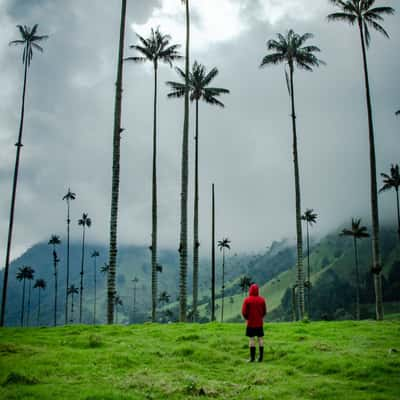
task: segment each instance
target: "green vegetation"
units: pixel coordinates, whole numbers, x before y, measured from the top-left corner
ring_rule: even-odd
[[[188,399],[198,397],[221,399],[339,399],[396,399],[400,390],[400,321],[359,322],[282,323],[266,324],[265,361],[261,364],[246,364],[248,355],[247,340],[244,336],[244,325],[214,323],[203,325],[191,324],[111,326],[86,326],[78,325],[66,327],[33,329],[4,329],[0,331],[0,399],[60,399],[64,398],[85,399]]]

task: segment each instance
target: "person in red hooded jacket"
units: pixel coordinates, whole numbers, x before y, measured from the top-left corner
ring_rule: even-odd
[[[255,337],[258,337],[259,353],[258,363],[263,361],[263,351],[264,350],[263,343],[264,332],[263,327],[263,320],[267,312],[266,303],[264,297],[259,296],[259,287],[255,284],[251,284],[249,291],[249,296],[245,298],[242,307],[242,316],[247,320],[246,329],[246,336],[249,337],[250,359],[250,363],[255,361],[256,348],[255,345]]]

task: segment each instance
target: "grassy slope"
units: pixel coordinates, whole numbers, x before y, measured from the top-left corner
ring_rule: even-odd
[[[331,269],[347,282],[352,283],[355,281],[354,263],[354,253],[352,241],[347,238],[341,238],[336,235],[329,235],[316,245],[310,255],[311,277],[311,284],[316,285],[322,274]],[[296,279],[296,269],[292,268],[280,274],[260,287],[260,294],[266,297],[269,311],[271,311],[279,306],[283,296],[288,287],[292,286]],[[240,294],[233,296],[233,303],[231,303],[229,298],[225,299],[224,314],[224,320],[234,319],[240,317],[240,311],[244,296]],[[371,261],[370,258],[370,242],[367,240],[359,242],[360,272],[362,276],[368,272]],[[392,248],[387,253],[384,259],[383,274],[387,277],[392,266],[395,261],[400,259],[400,245]],[[303,265],[305,272],[307,267],[307,258],[304,256]],[[200,307],[200,315],[205,315],[205,306]],[[220,308],[217,312],[217,318],[220,318]],[[221,301],[217,300],[216,304],[221,305]],[[398,304],[395,310],[400,311]]]
[[[282,323],[266,325],[265,363],[249,364],[245,362],[248,355],[247,341],[243,334],[244,326],[240,324],[181,324],[161,325],[151,324],[127,326],[77,326],[23,330],[7,328],[0,330],[0,399],[7,399],[130,399],[190,399],[202,394],[205,398],[228,399],[356,399],[397,399],[400,392],[400,321],[388,321],[381,323],[365,321],[359,322]]]

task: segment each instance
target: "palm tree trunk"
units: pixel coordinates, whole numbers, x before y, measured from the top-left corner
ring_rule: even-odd
[[[294,287],[292,287],[292,320],[294,323],[297,319],[297,315],[296,298],[296,288]]]
[[[157,78],[158,66],[156,62],[154,64],[154,114],[153,137],[153,159],[152,204],[152,239],[151,252],[152,274],[152,321],[155,322],[156,320],[157,294],[157,224],[157,165],[156,161],[157,155],[157,90],[158,84]]]
[[[56,261],[54,266],[55,270],[54,274],[55,278],[55,289],[54,306],[54,326],[57,326],[57,301],[58,285],[57,272],[56,265]]]
[[[120,176],[120,146],[121,132],[122,96],[123,65],[125,32],[126,20],[126,8],[127,0],[122,0],[121,7],[121,14],[120,31],[119,46],[118,61],[114,117],[113,148],[112,183],[111,215],[110,220],[110,236],[109,259],[109,268],[107,284],[107,323],[112,324],[114,319],[113,315],[114,311],[115,285],[117,250],[117,233],[118,211],[119,190]]]
[[[80,282],[80,308],[79,312],[80,316],[79,319],[79,323],[82,323],[82,315],[83,295],[83,286],[84,266],[84,258],[85,238],[85,225],[83,225],[82,245],[81,262]]]
[[[180,281],[179,288],[180,292],[179,297],[180,301],[179,320],[181,322],[186,322],[187,296],[187,224],[188,204],[187,200],[188,196],[188,174],[189,150],[188,146],[189,126],[189,59],[190,37],[190,25],[189,0],[186,0],[186,47],[185,70],[185,90],[184,113],[184,121],[182,147],[181,183],[181,224],[179,254],[180,252]]]
[[[72,293],[71,311],[71,321],[69,322],[73,323],[74,319],[73,315],[74,311],[74,294]]]
[[[211,259],[212,267],[212,279],[211,286],[212,284],[211,293],[211,321],[215,321],[215,187],[213,183],[212,186],[212,245],[211,243],[212,249],[212,261]]]
[[[27,316],[27,327],[29,327],[30,319],[30,313],[31,297],[31,280],[29,280],[28,295],[28,299]]]
[[[5,322],[5,317],[7,296],[8,280],[9,268],[11,252],[12,235],[13,231],[14,217],[16,198],[16,193],[19,169],[21,147],[23,147],[22,138],[24,119],[25,102],[27,78],[28,64],[28,60],[25,58],[24,82],[23,86],[22,103],[20,122],[18,140],[15,146],[17,147],[14,173],[10,213],[9,225],[7,243],[6,258],[4,272],[2,299],[0,322],[0,327],[3,327]],[[25,54],[28,54],[26,47]]]
[[[298,296],[299,318],[302,321],[304,314],[304,285],[303,262],[302,237],[301,214],[300,178],[299,173],[298,157],[296,124],[295,103],[294,95],[293,74],[293,65],[290,65],[291,104],[292,112],[293,142],[293,157],[294,163],[295,185],[296,211],[296,221],[297,243],[297,274]]]
[[[399,192],[397,187],[396,190],[397,206],[397,210],[398,226],[398,233],[400,239],[400,213],[399,196]]]
[[[40,286],[38,289],[38,305],[37,322],[37,326],[39,326],[40,322],[40,311],[41,301],[40,290]]]
[[[66,288],[65,309],[65,325],[69,324],[68,323],[68,298],[69,278],[69,273],[70,243],[70,202],[68,198],[67,199],[67,269],[66,284]]]
[[[199,191],[198,172],[199,162],[198,158],[199,148],[199,102],[196,98],[196,124],[195,147],[195,183],[194,204],[193,245],[193,321],[197,320],[198,289],[199,261],[199,245],[200,247],[199,238],[198,220],[199,208]]]
[[[354,240],[355,260],[356,280],[356,320],[360,320],[360,301],[359,282],[359,273],[358,256],[357,241],[355,237],[354,236]]]
[[[22,300],[21,317],[20,321],[21,327],[23,327],[24,315],[24,311],[25,295],[25,277],[23,280],[23,289]]]
[[[97,266],[96,263],[96,257],[94,257],[94,307],[93,320],[93,324],[96,324],[96,310],[97,290],[96,273]]]
[[[225,251],[223,248],[223,255],[222,272],[222,295],[221,312],[221,322],[223,322],[224,316],[224,290],[225,272]]]
[[[377,189],[376,166],[374,135],[374,131],[371,100],[367,62],[366,49],[363,30],[361,21],[359,19],[359,26],[362,49],[364,72],[365,78],[366,94],[368,118],[370,157],[370,168],[371,190],[372,227],[372,245],[373,267],[376,302],[376,320],[383,320],[382,278],[381,275],[382,268],[380,251],[379,228],[379,221],[378,202]]]
[[[306,220],[307,240],[307,278],[308,284],[307,293],[308,313],[308,317],[310,317],[311,313],[311,281],[310,260],[309,241],[309,224]]]

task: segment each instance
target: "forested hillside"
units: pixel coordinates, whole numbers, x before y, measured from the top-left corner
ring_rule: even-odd
[[[295,280],[295,249],[288,240],[273,243],[264,254],[236,254],[233,249],[227,257],[225,277],[224,321],[239,321],[241,303],[245,295],[240,283],[241,277],[246,276],[261,286],[261,292],[267,299],[269,311],[268,320],[290,320],[292,316],[292,287]],[[310,317],[316,319],[345,319],[354,317],[355,279],[353,244],[351,240],[333,233],[317,241],[312,242],[310,252],[310,263],[312,288]],[[117,292],[123,303],[117,306],[119,323],[141,322],[149,319],[151,303],[151,272],[149,250],[143,247],[121,246],[119,254],[119,264],[117,276]],[[54,305],[54,271],[51,247],[42,243],[34,246],[11,264],[9,298],[12,304],[8,311],[7,325],[20,325],[23,283],[16,279],[17,270],[23,266],[30,266],[35,270],[32,288],[36,279],[44,279],[48,286],[41,292],[41,324],[52,325]],[[96,259],[97,293],[97,304],[96,323],[105,323],[106,293],[106,278],[101,269],[105,264],[107,251],[105,246],[89,244],[85,250],[83,305],[83,322],[92,323],[94,303],[94,259],[91,255],[95,249],[101,254]],[[382,249],[384,265],[384,299],[387,313],[400,312],[400,247],[394,229],[384,229],[382,233]],[[177,319],[178,305],[178,287],[177,283],[178,265],[177,252],[165,250],[160,252],[159,266],[159,295],[164,292],[164,296],[160,297],[158,319],[164,322]],[[370,240],[363,240],[359,244],[361,287],[361,317],[373,317],[374,290],[372,276],[370,272]],[[199,309],[201,321],[208,321],[210,317],[210,259],[203,258],[200,262]],[[65,262],[61,248],[58,268],[58,295],[57,320],[63,324],[65,301]],[[81,261],[81,245],[75,242],[71,247],[71,283],[79,288]],[[38,306],[38,289],[32,289],[29,315],[30,325],[36,325]],[[221,318],[221,262],[217,259],[217,319]],[[25,321],[27,321],[29,285],[27,281],[25,301]],[[76,295],[74,321],[77,322],[80,295]],[[189,278],[189,292],[192,286]],[[137,283],[132,282],[136,276]],[[304,265],[308,262],[305,256]]]

